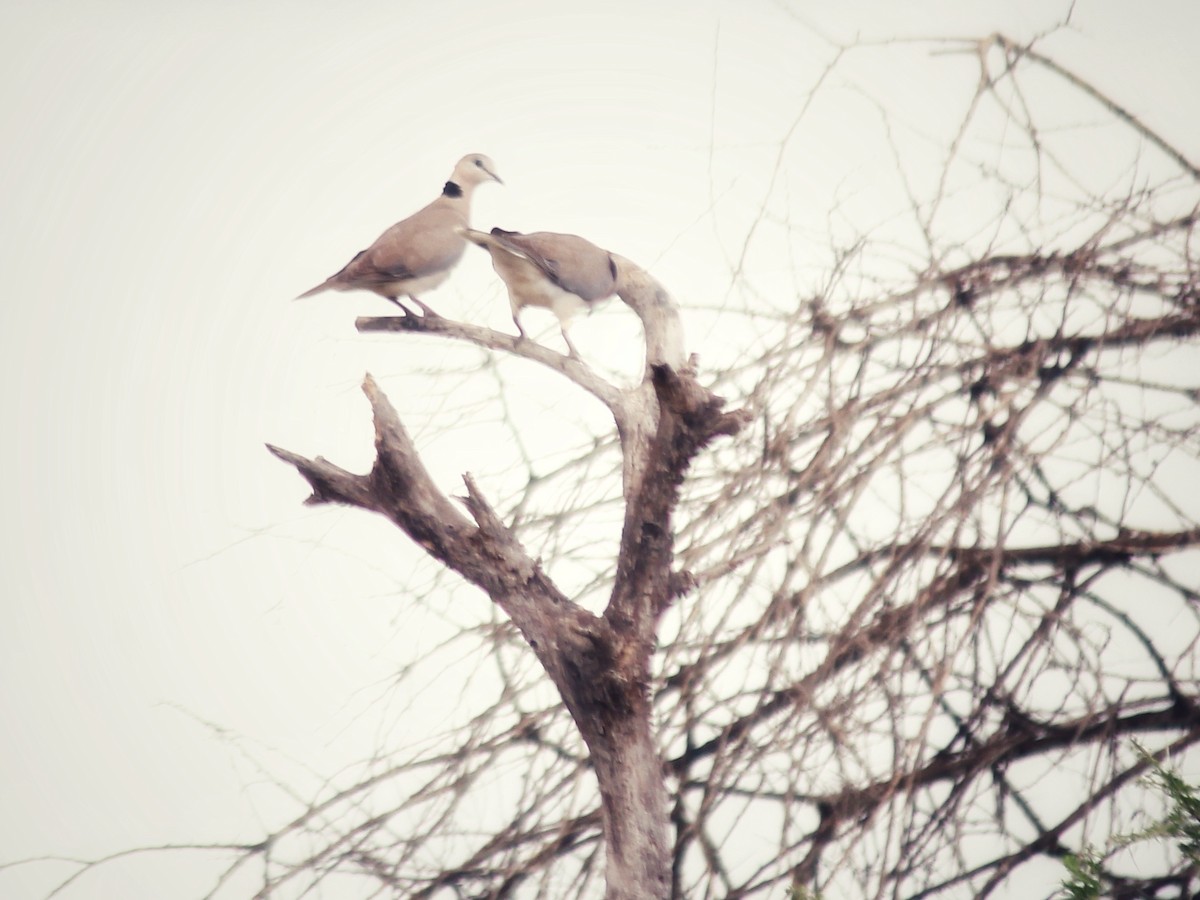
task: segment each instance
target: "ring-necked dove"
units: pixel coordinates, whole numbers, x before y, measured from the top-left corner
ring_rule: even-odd
[[[427,314],[432,312],[415,294],[441,285],[466,249],[461,231],[469,226],[469,203],[475,186],[490,180],[503,183],[495,173],[492,161],[482,154],[471,154],[459,160],[440,197],[417,212],[387,229],[372,245],[360,252],[341,270],[316,287],[300,295],[299,299],[327,290],[346,291],[360,289],[372,291],[408,311],[397,298],[405,294]]]
[[[578,236],[546,232],[524,234],[493,228],[490,234],[467,229],[462,232],[472,242],[488,250],[495,270],[507,286],[514,322],[522,338],[527,337],[519,319],[520,311],[528,305],[550,309],[558,318],[563,337],[572,356],[579,356],[567,333],[570,323],[575,316],[616,292],[616,266],[609,252]]]

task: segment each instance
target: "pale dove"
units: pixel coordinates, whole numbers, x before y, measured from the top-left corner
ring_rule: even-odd
[[[571,319],[594,304],[613,295],[616,289],[616,266],[609,252],[578,236],[546,232],[524,234],[493,228],[489,234],[468,229],[461,231],[466,238],[489,251],[496,272],[507,285],[514,322],[522,338],[527,337],[519,319],[520,311],[528,305],[550,309],[558,318],[563,337],[572,356],[578,355],[567,332]]]
[[[477,185],[490,180],[502,181],[495,173],[492,161],[485,155],[473,154],[464,157],[458,162],[441,195],[430,204],[386,230],[370,247],[360,252],[341,270],[316,287],[300,295],[299,299],[327,290],[344,291],[362,289],[371,291],[407,310],[397,297],[406,295],[427,313],[432,312],[415,294],[437,287],[444,281],[462,256],[465,248],[462,231],[469,226],[469,206],[472,193]]]

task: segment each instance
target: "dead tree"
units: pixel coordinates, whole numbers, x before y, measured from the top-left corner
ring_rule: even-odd
[[[671,856],[664,771],[652,725],[652,660],[659,617],[685,587],[689,575],[674,568],[674,513],[684,475],[696,454],[718,435],[735,435],[745,420],[744,414],[722,412],[723,402],[699,384],[694,368],[685,366],[678,311],[668,294],[641,268],[618,257],[618,294],[642,319],[647,341],[646,381],[637,389],[622,392],[598,378],[583,363],[530,343],[432,315],[358,320],[361,331],[390,330],[464,338],[544,362],[594,395],[610,408],[621,440],[626,512],[610,602],[602,616],[592,615],[561,592],[485,498],[470,475],[465,475],[467,516],[435,486],[397,414],[370,375],[363,386],[374,412],[376,460],[369,474],[356,476],[320,458],[310,460],[274,446],[271,452],[295,466],[313,488],[309,503],[343,503],[385,515],[431,556],[483,590],[514,624],[555,686],[587,746],[598,783],[606,858],[607,897],[613,900],[644,900],[671,895]]]
[[[1200,741],[1200,651],[1194,559],[1200,546],[1198,372],[1193,344],[1200,330],[1197,168],[1154,129],[1037,50],[999,36],[938,47],[979,61],[937,175],[922,196],[911,184],[907,228],[831,241],[823,280],[764,312],[749,295],[737,310],[760,352],[715,374],[712,386],[754,415],[725,414],[651,316],[654,286],[623,295],[645,320],[652,361],[641,389],[621,394],[577,362],[474,326],[438,319],[359,320],[361,330],[401,329],[462,338],[548,364],[608,405],[619,437],[625,523],[604,616],[587,615],[561,595],[469,479],[465,515],[429,485],[410,442],[373,382],[378,461],[366,477],[277,450],[313,484],[313,502],[346,502],[386,514],[438,559],[484,589],[517,628],[487,637],[497,655],[526,644],[555,685],[588,749],[580,756],[551,705],[524,703],[519,677],[488,716],[487,738],[463,732],[454,762],[367,828],[353,854],[336,837],[324,853],[409,896],[511,896],[520,888],[546,896],[596,896],[599,848],[604,846],[608,896],[777,896],[780,889],[880,896],[987,895],[1031,878],[1029,896],[1053,893],[1063,857],[1088,845],[1108,847],[1103,878],[1122,896],[1194,891],[1198,875],[1185,859],[1134,867],[1107,838],[1135,827],[1141,804],[1135,738],[1160,758],[1183,753]],[[502,756],[518,756],[544,775],[524,788],[515,811],[450,865],[402,864],[439,840],[414,831],[388,842],[375,829],[423,803],[454,819],[468,781]],[[1123,191],[1083,165],[1091,145],[1045,127],[1035,98],[1055,94],[1104,118],[1139,173]],[[568,508],[520,522],[524,535],[548,535],[589,513]],[[577,794],[592,769],[600,787],[596,808]],[[969,219],[943,212],[965,194]],[[699,449],[746,424],[737,440]],[[755,230],[772,226],[765,207]]]

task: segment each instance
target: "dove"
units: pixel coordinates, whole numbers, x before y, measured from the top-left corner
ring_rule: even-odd
[[[469,206],[474,187],[491,180],[503,184],[490,158],[480,154],[469,154],[458,162],[439,197],[417,212],[387,229],[369,247],[355,255],[347,265],[320,284],[300,295],[297,300],[328,290],[345,291],[361,289],[371,291],[410,312],[398,298],[406,295],[427,314],[434,314],[416,295],[442,284],[462,257],[466,246],[462,233],[469,225]]]
[[[555,313],[571,357],[578,354],[568,334],[568,329],[573,318],[616,293],[617,266],[609,252],[576,235],[548,232],[522,233],[495,228],[489,233],[464,228],[460,234],[489,252],[495,270],[507,287],[514,322],[522,338],[527,337],[519,318],[520,311],[527,306],[543,307]]]

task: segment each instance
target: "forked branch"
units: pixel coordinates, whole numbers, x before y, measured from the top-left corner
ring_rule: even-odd
[[[470,475],[465,475],[467,516],[436,487],[393,406],[368,374],[363,386],[374,412],[376,459],[369,475],[352,474],[319,457],[311,459],[271,446],[270,451],[296,468],[313,489],[308,503],[341,502],[385,515],[434,558],[482,589],[511,618],[555,685],[589,749],[600,790],[607,863],[608,897],[629,900],[669,896],[670,860],[663,768],[653,736],[649,687],[657,621],[663,609],[687,587],[688,576],[672,571],[674,540],[672,517],[684,476],[694,456],[716,436],[736,434],[748,418],[742,412],[723,413],[723,401],[697,383],[694,368],[683,368],[682,330],[677,307],[660,284],[634,264],[618,257],[618,294],[642,318],[647,340],[647,377],[640,387],[623,392],[604,381],[583,363],[529,342],[431,314],[358,320],[358,329],[435,333],[507,351],[549,366],[598,398],[612,411],[622,444],[626,512],[613,592],[605,615],[597,618],[567,598],[529,555]]]

